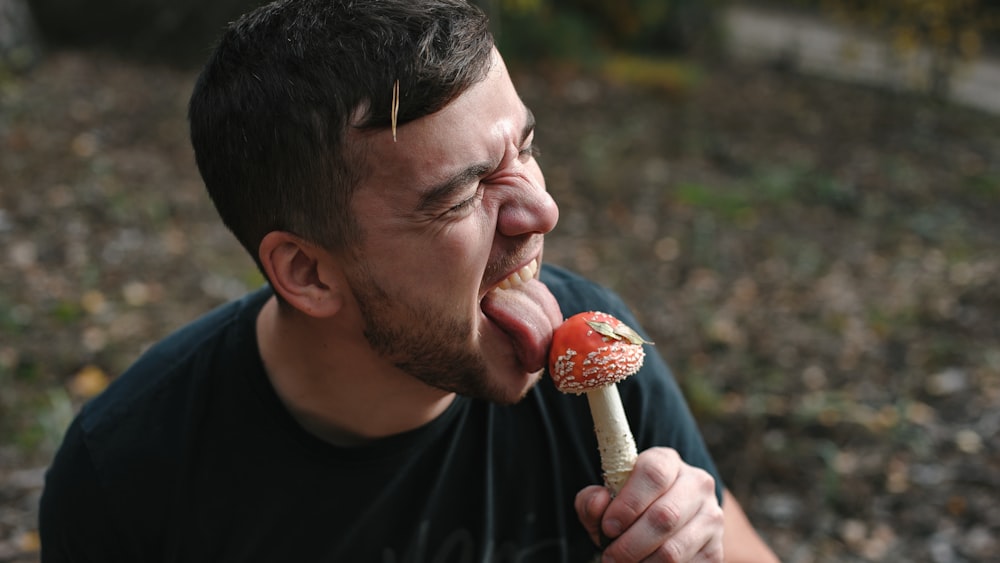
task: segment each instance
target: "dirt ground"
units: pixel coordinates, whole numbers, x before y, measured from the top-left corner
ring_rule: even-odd
[[[561,210],[561,222],[549,239],[546,257],[614,288],[633,306],[682,383],[728,484],[783,561],[994,561],[1000,559],[1000,242],[1000,119],[916,98],[792,75],[780,70],[703,63],[682,71],[682,80],[653,80],[641,87],[565,69],[515,69],[515,81],[537,118],[542,167]],[[260,283],[261,278],[215,217],[193,165],[184,117],[194,72],[138,65],[99,54],[53,53],[29,73],[0,79],[0,561],[37,561],[37,505],[45,467],[74,411],[159,337],[207,309]]]

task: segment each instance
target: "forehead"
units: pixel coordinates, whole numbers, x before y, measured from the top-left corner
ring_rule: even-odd
[[[502,59],[494,52],[490,68],[483,80],[473,85],[439,111],[401,126],[397,129],[395,139],[390,129],[361,133],[366,156],[363,177],[358,190],[359,195],[366,191],[382,192],[391,191],[395,197],[405,197],[408,191],[418,191],[420,186],[443,180],[458,171],[478,162],[499,161],[511,143],[518,143],[529,116],[514,87]],[[399,94],[405,97],[405,88]]]

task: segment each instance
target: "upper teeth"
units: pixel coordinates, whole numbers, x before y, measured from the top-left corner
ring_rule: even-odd
[[[523,267],[518,271],[512,274],[498,284],[498,289],[509,289],[518,286],[535,278],[538,270],[538,261],[533,259],[530,263]]]

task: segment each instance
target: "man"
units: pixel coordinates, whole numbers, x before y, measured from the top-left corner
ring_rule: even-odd
[[[621,388],[642,450],[634,473],[614,500],[602,486],[586,400],[559,393],[542,373],[552,332],[570,313],[601,309],[637,326],[617,296],[561,269],[541,267],[543,238],[559,217],[533,154],[534,118],[518,97],[479,11],[458,0],[286,0],[257,9],[226,32],[195,87],[190,106],[191,135],[200,171],[220,215],[265,273],[269,286],[206,316],[156,345],[76,418],[49,472],[40,510],[44,561],[58,561],[584,561],[603,550],[606,561],[721,561],[774,560],[722,484],[676,386],[658,356]]]

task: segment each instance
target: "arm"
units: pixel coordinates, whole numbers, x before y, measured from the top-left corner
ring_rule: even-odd
[[[47,563],[92,562],[110,562],[121,560],[115,553],[114,545],[125,541],[109,528],[114,519],[98,484],[99,478],[96,473],[83,437],[80,420],[78,418],[70,427],[58,452],[47,473],[39,511],[39,528],[41,540],[41,560]]]
[[[724,529],[723,544],[726,556],[726,561],[730,563],[778,563],[778,558],[764,542],[753,527],[736,498],[726,489],[724,493],[723,511]]]

